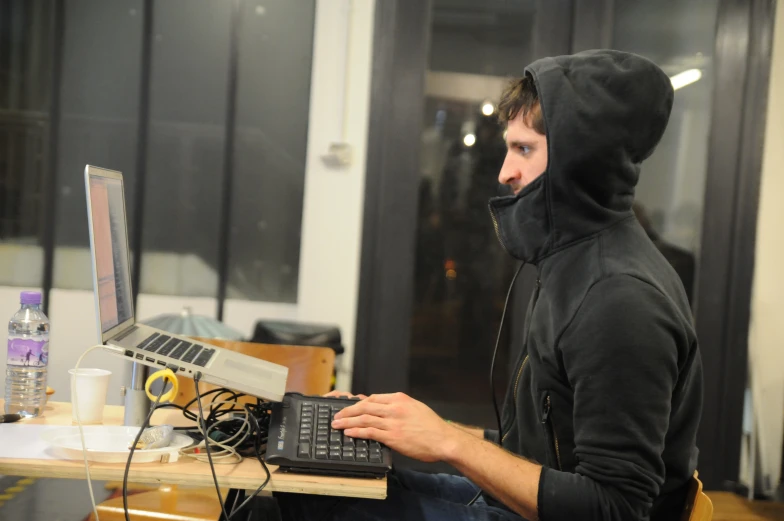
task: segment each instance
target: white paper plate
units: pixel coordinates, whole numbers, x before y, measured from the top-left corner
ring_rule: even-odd
[[[139,431],[139,427],[119,426],[93,426],[83,426],[88,460],[92,461],[110,463],[123,463],[127,461],[129,451],[128,447],[132,443]],[[77,426],[49,429],[41,434],[41,438],[51,446],[58,455],[66,459],[83,460],[82,447],[79,431]],[[169,461],[176,461],[179,450],[194,443],[194,439],[175,431],[170,445],[164,448],[134,451],[133,463],[160,462],[163,455],[169,455]]]

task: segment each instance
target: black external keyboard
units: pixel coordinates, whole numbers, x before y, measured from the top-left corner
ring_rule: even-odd
[[[391,453],[389,448],[375,441],[348,437],[342,431],[331,428],[331,422],[338,411],[355,403],[356,399],[305,396],[298,393],[286,393],[282,402],[273,404],[265,460],[271,464],[278,465],[281,471],[360,477],[383,477],[391,468]]]

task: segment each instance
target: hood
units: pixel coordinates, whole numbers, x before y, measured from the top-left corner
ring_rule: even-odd
[[[545,173],[516,195],[495,198],[490,201],[490,209],[499,239],[506,250],[516,258],[533,264],[579,240],[584,239],[632,215],[632,204],[642,161],[651,155],[664,132],[669,118],[674,95],[670,80],[658,66],[643,57],[619,51],[597,50],[568,56],[540,59],[524,70],[535,82],[545,124],[548,147],[548,166]]]

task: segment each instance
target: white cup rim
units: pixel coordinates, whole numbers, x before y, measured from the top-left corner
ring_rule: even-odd
[[[113,373],[107,370],[98,368],[81,368],[77,369],[69,369],[68,373],[74,376],[85,377],[94,377],[109,376]]]

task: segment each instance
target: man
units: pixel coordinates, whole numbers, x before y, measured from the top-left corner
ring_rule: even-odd
[[[593,51],[570,56],[543,59],[533,63],[505,94],[498,110],[507,123],[507,155],[498,179],[515,193],[491,201],[491,211],[502,246],[513,256],[538,268],[538,280],[525,319],[524,338],[503,409],[501,433],[455,426],[441,419],[427,406],[403,394],[374,395],[338,413],[334,425],[352,436],[377,440],[403,454],[424,461],[444,461],[456,467],[466,478],[401,472],[391,475],[387,501],[318,499],[283,495],[278,499],[284,519],[419,520],[618,520],[677,519],[684,505],[687,482],[696,468],[697,452],[695,442],[702,401],[701,361],[682,283],[633,216],[632,205],[641,162],[652,153],[665,129],[674,97],[669,79],[656,65],[639,56],[613,51]],[[471,506],[465,506],[480,487],[483,495]]]

